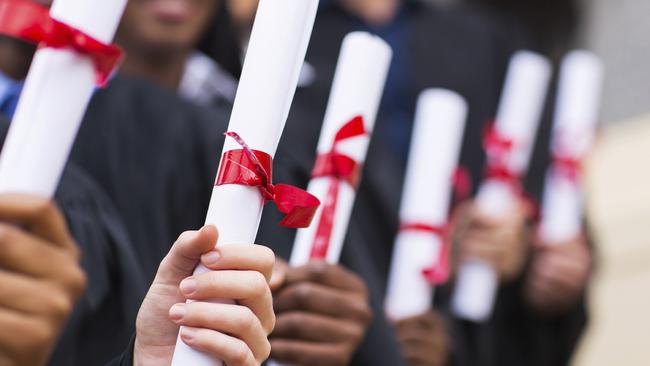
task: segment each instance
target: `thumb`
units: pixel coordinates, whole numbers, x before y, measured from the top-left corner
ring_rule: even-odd
[[[200,262],[201,256],[215,247],[218,239],[218,232],[215,226],[211,225],[207,225],[197,231],[188,231],[181,234],[166,257],[162,261],[154,282],[161,284],[168,284],[176,286],[185,278],[192,275],[196,267]]]

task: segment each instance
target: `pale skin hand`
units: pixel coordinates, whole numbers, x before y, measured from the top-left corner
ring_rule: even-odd
[[[506,283],[515,279],[522,273],[527,255],[529,239],[527,223],[530,219],[531,206],[521,199],[510,212],[503,217],[496,218],[484,215],[474,203],[468,203],[460,207],[454,216],[454,230],[453,235],[455,254],[454,268],[468,260],[480,260],[489,264],[495,269],[501,282]]]
[[[0,366],[44,365],[54,345],[66,319],[85,288],[86,278],[79,264],[79,251],[69,233],[64,219],[59,211],[51,201],[39,198],[21,195],[0,195]]]
[[[359,276],[340,266],[330,265],[323,262],[312,262],[305,266],[290,268],[283,263],[276,268],[272,282],[274,290],[274,303],[278,318],[276,328],[271,337],[272,353],[271,357],[276,361],[294,366],[341,366],[348,365],[363,338],[372,317],[372,311],[369,305],[367,287]]]
[[[430,311],[425,314],[402,320],[395,322],[395,326],[397,333],[397,338],[401,348],[401,353],[409,366],[444,366],[448,363],[450,342],[447,333],[447,329],[443,319],[434,311]]]
[[[214,226],[207,226],[197,232],[187,232],[181,235],[166,258],[162,261],[157,275],[142,305],[137,319],[134,357],[136,365],[170,365],[180,325],[184,326],[181,335],[182,340],[191,347],[223,360],[228,366],[258,366],[270,355],[270,345],[267,338],[275,323],[271,292],[268,284],[273,270],[274,256],[270,249],[256,245],[221,246],[215,249],[218,234]],[[192,277],[193,270],[200,262],[213,271]],[[203,301],[213,299],[235,299],[238,304],[215,304]],[[186,299],[198,301],[190,304],[185,304]]]
[[[525,296],[532,308],[543,314],[550,315],[560,314],[576,305],[585,291],[591,274],[592,262],[592,253],[584,237],[580,236],[570,241],[551,245],[538,243],[535,245],[533,259],[529,270],[525,288]]]

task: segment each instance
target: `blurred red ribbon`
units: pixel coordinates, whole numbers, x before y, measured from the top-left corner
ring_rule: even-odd
[[[557,174],[571,181],[572,183],[577,184],[579,183],[582,171],[582,163],[581,159],[576,158],[568,156],[554,155],[552,162],[552,169],[554,174]]]
[[[218,186],[230,184],[258,187],[266,202],[273,201],[276,205],[279,211],[287,215],[280,223],[281,226],[291,228],[307,228],[312,221],[320,202],[317,198],[305,191],[294,186],[282,184],[272,185],[272,157],[264,152],[251,149],[236,132],[227,132],[226,135],[234,139],[243,148],[239,150],[232,150],[224,153],[215,185]]]
[[[354,188],[357,187],[360,179],[361,167],[354,159],[337,151],[338,144],[343,141],[353,138],[363,136],[367,134],[362,116],[356,116],[341,127],[336,133],[332,147],[330,151],[317,157],[315,165],[312,174],[312,178],[324,177],[328,177],[330,182],[327,194],[317,228],[310,256],[311,259],[326,259],[331,238],[341,182],[345,181]]]
[[[440,226],[436,226],[423,223],[403,223],[400,227],[400,232],[420,232],[432,234],[440,238],[442,246],[436,261],[432,265],[431,267],[423,269],[422,274],[432,285],[442,285],[448,281],[450,274],[450,250],[449,229],[447,225]]]
[[[119,47],[102,43],[77,29],[52,18],[48,8],[28,0],[0,0],[0,34],[18,39],[44,47],[60,49],[69,48],[90,58],[95,66],[98,85],[104,86],[112,73],[122,59],[123,53]]]
[[[496,127],[496,123],[492,122],[487,125],[484,135],[483,143],[487,158],[487,166],[485,174],[486,179],[491,180],[497,180],[509,185],[516,193],[523,193],[520,180],[521,178],[520,174],[509,167],[508,161],[516,143],[511,139],[501,134]]]

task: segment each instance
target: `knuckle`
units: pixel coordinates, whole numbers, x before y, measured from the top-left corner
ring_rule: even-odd
[[[72,310],[73,305],[73,301],[67,296],[64,293],[56,291],[58,292],[53,292],[48,296],[47,305],[47,309],[51,316],[57,321],[59,321],[66,318]]]
[[[0,242],[6,245],[10,245],[13,241],[12,239],[14,238],[16,229],[12,225],[0,222]]]
[[[258,356],[257,354],[256,360],[260,363],[264,362],[264,361],[270,357],[271,351],[271,345],[267,338],[263,343],[262,343],[260,351]]]
[[[176,242],[176,244],[183,242],[185,242],[191,240],[194,236],[196,232],[195,231],[191,231],[187,230],[189,231],[185,231],[180,234]]]
[[[58,210],[53,201],[48,199],[40,198],[34,198],[33,204],[31,212],[34,216],[39,217],[48,217],[58,213]]]
[[[39,352],[50,345],[53,341],[56,336],[56,332],[53,327],[48,324],[47,326],[32,327],[28,330],[29,338],[25,341],[27,342],[26,347],[27,349],[35,352]]]
[[[251,309],[246,307],[241,307],[241,310],[237,317],[237,323],[240,327],[248,333],[250,333],[254,331],[256,327],[257,323],[257,319],[255,315]]]
[[[325,277],[327,273],[329,267],[326,262],[320,261],[316,261],[309,264],[308,270],[309,278],[316,282],[322,281]]]
[[[305,316],[299,313],[292,313],[284,316],[283,323],[286,332],[290,334],[299,334],[305,325],[308,321]]]
[[[348,347],[347,345],[341,345],[337,351],[332,354],[332,364],[338,366],[342,366],[347,365],[351,362],[353,350],[352,347]]]
[[[231,351],[232,352],[231,361],[236,365],[242,365],[246,363],[249,359],[251,351],[248,347],[242,340],[236,343]]]
[[[81,267],[75,265],[69,272],[68,277],[66,281],[67,285],[66,287],[70,290],[75,299],[79,297],[83,293],[86,288],[88,280],[86,274]]]
[[[268,284],[265,277],[262,273],[258,272],[251,272],[251,278],[249,282],[249,288],[251,295],[256,297],[265,294],[268,288]]]
[[[292,298],[292,302],[295,307],[303,307],[307,306],[307,305],[314,294],[313,286],[309,283],[300,283],[295,285],[293,289],[293,293],[291,297]]]
[[[262,266],[266,269],[270,269],[273,268],[276,259],[275,254],[272,249],[266,246],[260,245],[258,245]]]
[[[266,321],[264,325],[264,329],[265,329],[267,335],[271,334],[275,328],[275,327],[277,323],[277,318],[275,312],[271,312],[270,316]]]

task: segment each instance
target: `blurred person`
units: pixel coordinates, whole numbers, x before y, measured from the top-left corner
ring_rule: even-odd
[[[127,57],[121,69],[124,75],[135,75],[170,90],[178,90],[182,97],[202,105],[222,104],[226,108],[233,102],[241,67],[239,40],[235,30],[231,23],[226,0],[182,0],[173,2],[154,0],[136,0],[128,2],[117,36],[117,42],[127,50]]]
[[[382,356],[388,360],[399,360],[399,355],[389,326],[379,314],[370,320],[372,313],[381,314],[380,300],[375,292],[369,296],[365,278],[374,274],[363,271],[365,267],[347,266],[362,275],[360,276],[342,266],[326,266],[311,264],[303,268],[286,268],[286,281],[276,292],[277,330],[272,336],[272,356],[278,361],[301,365],[312,364],[317,358],[328,365],[346,365],[354,358],[353,364],[369,364],[365,359]],[[155,1],[132,1],[128,6],[118,34],[118,40],[130,54],[124,62],[123,74],[142,78],[170,90],[178,89],[179,94],[198,104],[211,105],[218,110],[206,109],[205,116],[215,113],[223,115],[230,110],[222,98],[212,96],[210,89],[198,88],[189,94],[186,82],[198,71],[188,58],[206,36],[220,38],[224,36],[214,33],[230,23],[212,26],[214,22],[219,22],[218,15],[228,14],[224,3],[213,1],[181,1],[175,23],[168,22],[165,13],[151,4],[162,6]],[[224,140],[214,122],[206,117],[203,125],[177,125],[205,138],[207,142],[192,145],[204,146],[208,152],[201,158],[207,168],[199,172],[188,172],[186,177],[198,177],[197,182],[208,182],[205,176],[214,174],[214,157],[218,156]],[[204,214],[204,204],[185,204],[182,209]],[[158,164],[174,166],[156,152],[156,156],[138,157],[144,163],[150,159],[166,162]],[[275,244],[279,239],[272,234],[267,235],[262,231],[260,235],[261,241]],[[200,188],[204,202],[209,202],[210,193]],[[179,141],[181,137],[169,133],[171,141]],[[206,81],[214,81],[218,87],[220,81],[210,79],[208,72]],[[355,301],[334,301],[341,298],[355,299]],[[278,154],[276,164],[286,158]],[[98,146],[88,146],[88,150],[97,151]],[[231,51],[238,56],[237,48],[232,46]],[[326,309],[320,305],[325,303],[330,304]],[[364,347],[357,349],[364,339]],[[321,329],[333,330],[328,334]]]
[[[140,307],[139,321],[147,324],[137,328],[135,351],[127,351],[120,364],[129,364],[134,356],[140,362],[170,357],[172,349],[163,354],[158,346],[173,339],[175,344],[180,324],[193,326],[183,338],[193,346],[227,360],[232,365],[258,364],[269,355],[267,336],[273,327],[274,318],[267,281],[273,262],[268,249],[256,247],[244,258],[227,255],[227,249],[212,250],[216,242],[215,233],[200,234],[201,240],[180,240],[178,246],[190,248],[174,250],[160,265],[170,246],[160,241],[177,234],[204,213],[189,217],[171,208],[174,203],[160,198],[170,195],[154,195],[158,206],[143,196],[136,202],[123,192],[140,192],[133,187],[142,187],[140,178],[152,172],[146,169],[134,174],[125,174],[125,170],[115,169],[115,163],[127,170],[138,164],[125,163],[115,151],[133,154],[141,145],[139,140],[126,138],[133,131],[122,128],[116,141],[111,139],[117,121],[141,126],[147,118],[163,124],[169,120],[185,124],[197,119],[192,108],[171,95],[156,93],[157,89],[136,81],[126,80],[118,76],[107,89],[97,91],[86,116],[75,151],[92,145],[89,149],[71,155],[72,160],[63,176],[57,196],[72,232],[81,249],[83,267],[87,274],[90,289],[77,304],[58,339],[56,326],[63,324],[66,301],[55,291],[49,291],[50,296],[58,296],[58,307],[41,309],[43,334],[35,334],[35,338],[22,338],[23,344],[10,343],[10,347],[31,347],[37,343],[44,348],[30,356],[45,361],[50,350],[46,347],[56,344],[48,363],[56,365],[100,365],[122,352],[134,332],[135,316]],[[7,82],[0,95],[3,114],[11,118],[36,47],[3,37],[0,41],[0,69]],[[253,311],[237,317],[243,321],[236,323],[208,315],[215,310],[196,306],[186,310],[187,319],[177,305],[170,314],[171,306],[188,298],[201,299],[205,296],[232,296]],[[194,269],[202,255],[203,263],[223,277],[232,277],[228,286],[221,286],[207,275],[180,282],[193,271],[178,272],[181,265]],[[186,189],[170,188],[171,180],[160,177],[155,186],[165,192],[186,193],[182,205],[194,203],[199,207],[208,202],[190,200],[197,195],[196,186],[186,185]],[[184,150],[170,138],[164,141],[184,167],[197,155],[195,150]],[[146,287],[159,265],[158,277],[141,309],[140,304]],[[46,215],[53,211],[45,204],[39,204],[35,214]],[[242,313],[241,307],[219,309],[226,314]],[[151,113],[162,105],[172,109],[175,113]],[[66,276],[65,262],[61,261],[61,272],[50,277]],[[12,293],[3,293],[1,298],[11,304]],[[113,150],[102,148],[101,142],[113,142]],[[155,144],[159,141],[149,132],[147,141]],[[16,259],[26,253],[6,251]],[[47,235],[48,231],[35,225],[39,235]],[[194,131],[180,129],[171,136],[181,136],[178,131],[186,131],[193,137]],[[2,136],[6,131],[7,121],[1,120]],[[192,247],[197,245],[205,249],[197,254]],[[46,317],[56,318],[60,323],[50,323]],[[160,166],[154,166],[153,173],[161,173]],[[151,194],[162,191],[145,187]],[[128,91],[147,101],[129,96]],[[202,187],[202,180],[197,176],[197,186]],[[191,283],[196,283],[196,291],[191,291]],[[80,170],[85,163],[92,169]],[[258,319],[261,327],[252,327]],[[214,254],[222,257],[214,262]],[[20,306],[34,306],[26,302]]]
[[[390,44],[395,54],[357,197],[344,252],[356,257],[369,258],[377,277],[368,283],[373,292],[383,293],[390,262],[393,240],[398,229],[398,208],[417,97],[423,89],[440,86],[458,92],[467,99],[470,109],[460,162],[469,169],[473,182],[481,181],[485,156],[481,148],[484,125],[495,115],[508,62],[512,53],[528,44],[519,34],[503,27],[493,18],[466,8],[437,8],[420,1],[366,0],[335,0],[322,3],[306,59],[312,70],[312,80],[297,91],[279,153],[292,157],[274,174],[298,185],[307,185],[315,155],[315,148],[335,69],[337,52],[344,36],[351,31],[362,30],[377,34]],[[453,284],[437,288],[435,309],[447,319],[450,361],[453,365],[533,365],[566,364],[576,343],[576,338],[557,336],[565,332],[579,335],[584,326],[584,309],[579,306],[551,320],[542,317],[522,296],[530,256],[532,210],[523,202],[507,219],[498,221],[479,215],[471,202],[466,205],[462,237],[468,238],[459,247],[464,256],[482,257],[496,265],[500,274],[501,285],[494,316],[486,325],[471,324],[455,318],[447,310]],[[527,179],[527,186],[533,190],[543,182],[544,167],[535,167]],[[548,134],[542,134],[537,145],[538,157],[548,153]],[[289,255],[293,235],[287,232],[288,239],[284,248],[277,248],[279,256]],[[397,338],[404,338],[400,331],[398,323]],[[432,359],[424,354],[421,359]]]

